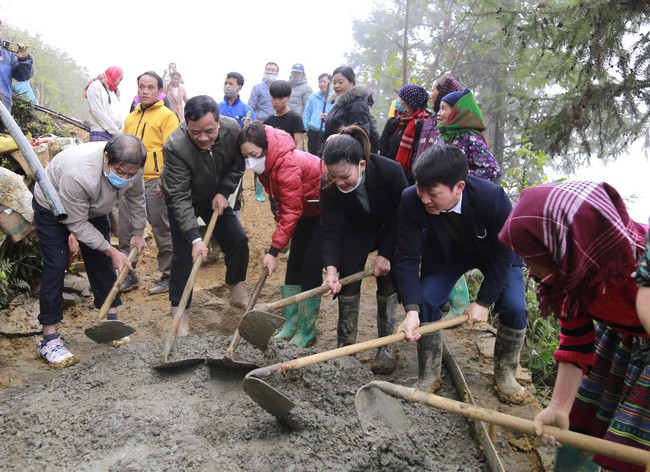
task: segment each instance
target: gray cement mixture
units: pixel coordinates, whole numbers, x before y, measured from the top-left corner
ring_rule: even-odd
[[[489,469],[465,418],[421,405],[400,403],[411,427],[405,436],[368,435],[363,432],[355,411],[355,395],[359,387],[372,379],[372,374],[352,356],[295,370],[284,376],[278,375],[263,379],[298,405],[290,414],[291,421],[281,422],[256,404],[241,388],[245,372],[236,369],[202,364],[161,372],[152,367],[160,362],[162,342],[138,341],[103,354],[65,370],[60,376],[40,387],[12,391],[0,405],[0,462],[2,470],[140,471],[145,470],[248,471],[485,471]],[[193,356],[222,359],[230,338],[215,334],[177,338],[169,356],[169,362]],[[298,349],[287,343],[273,340],[264,354],[243,341],[234,355],[235,361],[267,365],[319,352],[312,349]]]

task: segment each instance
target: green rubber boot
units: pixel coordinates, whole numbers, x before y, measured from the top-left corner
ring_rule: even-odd
[[[295,334],[298,324],[298,312],[299,304],[295,303],[283,309],[285,320],[282,330],[274,336],[274,338],[288,340]],[[281,293],[282,299],[301,293],[302,289],[301,285],[281,285]]]
[[[451,293],[449,302],[450,306],[449,310],[445,318],[453,318],[462,315],[470,303],[467,284],[464,274],[458,280],[454,286]]]
[[[262,192],[263,188],[262,184],[257,181],[257,178],[256,181],[256,200],[260,202],[262,202],[266,201],[266,199]]]
[[[299,315],[297,331],[293,338],[289,342],[299,347],[307,347],[315,342],[318,331],[316,323],[319,313],[321,301],[321,296],[317,297],[312,297],[300,302],[298,310]]]

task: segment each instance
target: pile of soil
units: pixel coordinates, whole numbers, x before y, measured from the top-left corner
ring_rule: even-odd
[[[286,377],[277,376],[265,380],[297,404],[286,421],[281,422],[259,406],[241,390],[244,372],[204,364],[168,371],[157,371],[152,367],[160,361],[163,339],[171,327],[167,295],[149,296],[147,291],[159,277],[153,238],[138,264],[139,288],[124,295],[119,317],[137,330],[130,344],[115,349],[94,343],[83,334],[96,312],[90,300],[67,310],[59,331],[80,364],[63,370],[53,369],[37,360],[34,339],[0,337],[0,434],[3,439],[3,468],[10,470],[174,470],[267,471],[342,470],[393,470],[480,471],[488,468],[465,418],[419,405],[401,404],[411,427],[403,437],[364,434],[358,421],[354,403],[355,391],[373,378],[370,368],[374,350],[293,371]],[[176,339],[169,361],[189,356],[221,358],[243,311],[230,306],[223,257],[215,251],[198,273],[190,312],[191,336]],[[287,343],[273,340],[264,354],[243,341],[235,354],[235,360],[265,365],[335,348],[338,302],[324,298],[318,322],[319,334],[314,349],[298,349]],[[260,274],[264,249],[268,248],[275,225],[268,204],[255,201],[252,175],[247,172],[244,179],[245,204],[240,216],[250,245],[249,287],[253,286]],[[543,471],[537,451],[528,442],[521,448],[521,437],[504,430],[497,431],[497,447],[509,472]],[[377,337],[375,283],[371,278],[363,281],[358,342]],[[406,385],[418,374],[415,342],[398,345],[398,370],[380,379]],[[453,343],[469,372],[477,371],[475,333],[463,328],[454,330]],[[512,413],[513,409],[499,402],[491,386],[491,378],[483,375],[470,385],[479,406]],[[281,272],[268,278],[257,303],[278,301],[286,260],[281,258]],[[539,404],[514,409],[518,416],[533,418]],[[440,395],[458,399],[453,385],[446,377]]]

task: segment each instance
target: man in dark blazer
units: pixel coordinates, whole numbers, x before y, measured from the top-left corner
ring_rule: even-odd
[[[513,206],[502,188],[486,180],[469,176],[467,160],[463,152],[454,146],[445,145],[431,148],[421,155],[414,171],[416,185],[404,190],[399,210],[398,245],[395,272],[400,296],[407,315],[396,331],[404,331],[408,340],[418,340],[419,379],[414,386],[420,390],[435,391],[441,384],[442,337],[440,332],[422,336],[411,332],[422,323],[430,323],[441,319],[441,308],[449,301],[451,290],[460,276],[471,269],[479,269],[484,277],[476,298],[466,309],[469,325],[487,320],[490,305],[499,313],[499,324],[495,346],[495,387],[502,400],[511,403],[524,403],[533,398],[514,378],[525,336],[528,313],[526,306],[521,259],[499,241],[498,235]]]

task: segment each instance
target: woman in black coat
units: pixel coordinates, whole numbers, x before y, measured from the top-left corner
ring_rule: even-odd
[[[339,347],[356,343],[361,282],[340,287],[339,279],[363,270],[369,254],[376,250],[377,255],[374,261],[374,275],[377,281],[377,320],[379,337],[393,334],[395,325],[395,313],[398,303],[398,296],[391,269],[397,245],[397,212],[402,192],[408,185],[403,170],[397,162],[371,153],[368,135],[360,126],[353,125],[344,128],[326,142],[322,157],[327,167],[320,198],[321,210],[321,252],[323,263],[327,270],[326,283],[333,293],[339,293],[339,318],[337,330],[337,343]],[[391,373],[395,368],[395,359],[391,345],[379,349],[372,365],[373,373]]]
[[[378,132],[371,116],[368,102],[369,94],[367,87],[363,85],[356,85],[355,74],[352,68],[342,65],[334,70],[332,76],[332,86],[335,93],[335,105],[327,116],[323,143],[330,136],[338,133],[341,128],[352,125],[358,125],[371,137],[376,136],[371,145],[372,152],[378,152]]]

